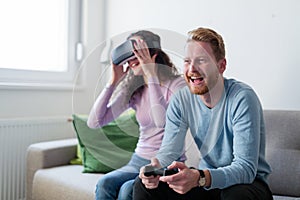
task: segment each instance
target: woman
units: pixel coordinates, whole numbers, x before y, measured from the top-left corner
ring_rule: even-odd
[[[123,71],[123,67],[112,64],[112,77],[110,81],[98,97],[90,113],[88,121],[88,126],[92,128],[102,127],[116,118],[130,107],[136,111],[136,118],[139,124],[140,136],[135,151],[128,164],[101,177],[96,187],[96,200],[111,199],[132,199],[132,190],[134,179],[138,176],[140,167],[150,164],[150,160],[156,153],[160,147],[164,132],[165,118],[165,112],[172,94],[177,90],[186,85],[184,80],[179,74],[175,67],[166,53],[161,49],[159,36],[149,31],[143,30],[131,34],[126,40],[133,40],[134,48],[134,58],[128,61],[128,66],[127,70]],[[159,44],[153,48],[153,43]]]

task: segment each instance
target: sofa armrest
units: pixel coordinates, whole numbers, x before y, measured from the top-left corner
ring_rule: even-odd
[[[32,185],[35,172],[40,169],[52,167],[69,164],[70,160],[76,157],[77,147],[78,142],[76,138],[71,138],[73,139],[68,139],[52,141],[37,143],[30,145],[27,150],[26,165],[26,200],[30,200],[31,198]]]

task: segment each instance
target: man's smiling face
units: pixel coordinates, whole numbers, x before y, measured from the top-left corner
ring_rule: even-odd
[[[184,70],[184,76],[187,83],[189,87],[191,92],[195,94],[201,95],[205,94],[210,91],[211,87],[212,89],[216,83],[219,76],[219,71],[218,64],[209,43],[190,40],[186,45],[185,49]]]

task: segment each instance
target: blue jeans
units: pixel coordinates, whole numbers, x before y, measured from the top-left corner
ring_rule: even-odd
[[[135,154],[133,154],[129,163],[121,168],[108,173],[101,177],[96,186],[95,199],[98,200],[114,200],[118,198],[118,200],[130,200],[132,199],[132,195],[134,180],[138,175],[141,167],[150,163],[150,160],[149,160],[142,158]]]

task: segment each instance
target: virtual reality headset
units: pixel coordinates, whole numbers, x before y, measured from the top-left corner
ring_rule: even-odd
[[[133,53],[134,47],[135,40],[127,40],[121,44],[114,49],[113,48],[111,56],[112,58],[112,62],[117,65],[122,65],[126,63],[128,61],[134,58],[135,58],[135,54]],[[157,41],[153,41],[149,44],[147,41],[148,48],[161,48],[159,42]]]

